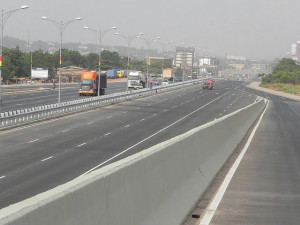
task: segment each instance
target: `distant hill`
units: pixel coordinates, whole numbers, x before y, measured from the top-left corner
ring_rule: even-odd
[[[16,38],[5,36],[3,40],[3,46],[7,48],[14,48],[19,45],[21,51],[25,52],[32,51],[38,50],[40,49],[44,51],[48,51],[49,53],[53,53],[59,50],[59,42],[45,42],[40,40],[28,43],[28,41],[21,40]],[[63,48],[77,51],[84,55],[92,52],[94,53],[98,53],[98,46],[94,44],[71,43],[64,43]],[[131,51],[131,57],[139,59],[145,59],[147,55],[147,51],[143,48],[139,49],[135,48],[131,48],[130,53]],[[122,56],[127,56],[127,47],[123,46],[103,46],[103,49],[106,49],[110,51],[116,51]],[[150,56],[159,56],[158,50],[150,50]]]

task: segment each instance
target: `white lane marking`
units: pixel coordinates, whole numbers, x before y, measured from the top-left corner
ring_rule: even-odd
[[[7,176],[1,176],[0,179],[2,179],[6,177]]]
[[[142,119],[139,121],[144,121],[146,119]]]
[[[39,141],[39,139],[34,139],[36,140],[32,140],[26,143],[31,143]]]
[[[112,118],[112,116],[108,116],[107,119]]]
[[[20,106],[24,104],[16,104],[16,105]]]
[[[122,113],[127,113],[127,111],[125,111]]]
[[[48,160],[54,157],[52,156],[49,157],[42,160],[41,161],[43,162]]]
[[[169,111],[166,109],[164,110],[162,111],[164,112]]]
[[[156,116],[158,114],[153,114],[153,116]]]
[[[111,133],[110,131],[108,134],[107,132],[104,136],[110,135]]]
[[[202,219],[198,225],[208,225],[211,221],[218,207],[219,203],[220,203],[227,188],[239,165],[247,150],[255,134],[257,129],[260,124],[264,114],[269,104],[269,100],[263,112],[260,117],[258,122],[251,133],[251,134],[244,147],[237,158],[232,166],[229,171],[221,185],[213,200],[210,204],[207,210]]]
[[[88,122],[90,123],[86,123],[89,125],[95,123],[93,122]]]
[[[138,107],[135,109],[140,109],[140,107]]]
[[[86,145],[86,143],[82,143],[82,144],[77,145],[77,147],[82,147],[80,146]]]
[[[83,176],[100,167],[108,162],[112,161],[112,160],[121,155],[127,152],[133,148],[144,142],[160,133],[174,125],[178,123],[195,113],[207,106],[215,101],[219,99],[230,92],[230,90],[222,95],[219,96],[213,100],[209,102],[197,109],[186,115],[169,125],[165,127],[153,134],[144,139],[128,148],[114,156],[110,158],[96,166],[92,168],[86,172],[79,176],[79,177]]]
[[[149,104],[146,106],[151,106],[151,104]]]
[[[131,125],[127,125],[123,127],[125,127],[125,128],[130,126]]]
[[[173,106],[172,109],[176,108],[176,106]]]
[[[68,128],[67,130],[63,130],[62,133],[64,133],[70,131]]]

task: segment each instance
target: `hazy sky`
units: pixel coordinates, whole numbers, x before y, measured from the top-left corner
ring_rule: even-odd
[[[300,0],[9,0],[0,0],[0,9],[6,11],[16,8],[23,5],[28,5],[30,9],[19,11],[10,17],[4,27],[4,36],[9,36],[27,40],[30,32],[30,39],[34,41],[40,40],[50,42],[59,42],[59,33],[53,24],[42,20],[41,15],[52,19],[66,21],[80,16],[83,20],[70,25],[64,34],[63,42],[98,43],[95,34],[81,28],[87,26],[97,29],[106,29],[115,25],[119,29],[106,34],[103,43],[110,45],[126,45],[125,40],[112,34],[116,32],[131,36],[143,32],[145,38],[155,38],[159,36],[166,42],[174,41],[178,43],[183,43],[187,46],[193,45],[197,49],[207,49],[216,51],[220,54],[224,54],[257,58],[272,58],[284,56],[286,52],[290,50],[290,44],[300,40]],[[134,40],[132,45],[143,45],[142,40]],[[158,48],[157,44],[152,44],[153,47]]]

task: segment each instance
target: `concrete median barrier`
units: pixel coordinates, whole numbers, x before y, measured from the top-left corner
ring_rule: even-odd
[[[180,224],[191,209],[207,188],[217,173],[226,161],[265,106],[265,100],[260,100],[242,109],[159,144],[119,161],[92,172],[51,190],[21,202],[0,210],[0,224],[21,225],[51,225],[55,224],[66,225],[100,225],[127,225]]]

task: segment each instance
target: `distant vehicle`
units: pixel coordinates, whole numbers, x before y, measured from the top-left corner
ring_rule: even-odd
[[[140,89],[140,87],[141,85],[143,89],[144,88],[146,83],[146,79],[144,75],[143,75],[141,71],[131,71],[130,73],[129,71],[128,78],[128,82],[127,84],[129,89]]]
[[[164,86],[169,84],[169,81],[167,80],[163,80],[162,85]]]
[[[108,70],[107,73],[107,77],[110,78],[122,78],[123,76],[122,70],[121,72],[119,69],[110,69],[112,70]]]
[[[176,77],[175,80],[175,82],[182,82],[182,78],[178,77]]]
[[[159,85],[159,81],[157,80],[152,80],[152,85],[156,85],[155,86]]]
[[[99,82],[99,73],[98,73],[95,71],[90,71],[86,72],[82,72],[81,77],[81,82],[80,87],[78,92],[79,94],[79,96],[86,95],[92,95],[96,96],[98,94]],[[107,86],[107,74],[105,73],[101,73],[100,80],[100,91],[99,89],[100,95],[104,95],[105,93],[105,89]]]
[[[108,70],[107,73],[107,77],[110,78],[117,78],[118,77],[117,72],[120,70],[114,69],[110,69],[112,70]]]
[[[208,89],[209,90],[213,89],[214,80],[211,78],[207,78],[203,80],[203,89]]]
[[[132,89],[137,90],[139,89],[143,89],[143,86],[140,82],[136,81],[131,81]]]

